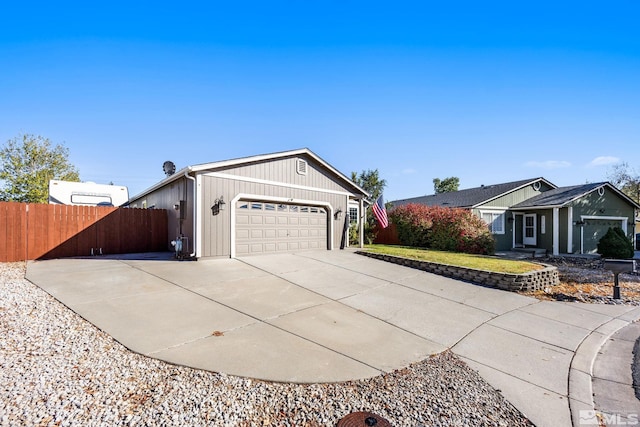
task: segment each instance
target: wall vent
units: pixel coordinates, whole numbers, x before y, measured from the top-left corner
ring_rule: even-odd
[[[308,164],[306,160],[301,159],[297,159],[296,164],[296,170],[298,174],[303,175],[307,175]]]

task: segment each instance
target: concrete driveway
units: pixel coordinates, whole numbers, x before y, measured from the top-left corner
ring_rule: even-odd
[[[476,370],[537,425],[571,425],[572,417],[577,426],[579,410],[593,410],[591,375],[596,354],[607,339],[619,329],[640,318],[640,308],[573,303],[543,302],[513,293],[483,287],[356,255],[349,251],[312,251],[299,253],[181,262],[164,259],[64,259],[28,263],[27,278],[133,351],[173,363],[245,377],[284,382],[332,382],[366,378],[397,369],[449,348]]]

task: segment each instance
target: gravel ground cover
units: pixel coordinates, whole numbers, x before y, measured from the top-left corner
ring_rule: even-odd
[[[619,275],[619,284],[621,291],[621,300],[613,300],[613,290],[614,274],[604,268],[604,260],[597,258],[588,258],[555,256],[535,259],[537,261],[556,266],[559,272],[560,284],[540,291],[524,293],[542,299],[551,300],[574,301],[604,304],[640,305],[640,275],[636,273],[623,273]]]
[[[450,352],[442,353],[403,369],[367,380],[330,384],[296,384],[270,383],[176,366],[132,353],[24,278],[24,263],[0,263],[0,425],[7,426],[335,426],[340,419],[351,412],[362,411],[373,412],[387,419],[395,426],[531,426],[530,421],[462,361]]]

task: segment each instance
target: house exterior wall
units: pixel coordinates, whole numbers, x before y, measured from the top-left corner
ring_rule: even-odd
[[[343,184],[339,183],[331,173],[323,169],[320,164],[305,156],[289,156],[291,157],[278,158],[258,163],[243,165],[221,169],[217,169],[216,172],[233,175],[245,178],[266,180],[296,186],[309,187],[327,190],[339,191],[343,192],[346,191]],[[297,161],[300,159],[307,161],[308,168],[306,174],[300,174],[297,170]]]
[[[163,208],[169,211],[169,235],[171,240],[180,235],[188,237],[188,251],[195,251],[197,257],[228,257],[233,255],[236,200],[270,201],[277,203],[323,207],[326,211],[328,227],[326,249],[336,249],[340,247],[350,199],[363,197],[341,177],[310,156],[298,154],[238,165],[223,166],[196,172],[194,179],[178,178],[141,197],[131,201],[132,206]],[[173,208],[182,200],[186,201],[185,220],[180,220],[180,210]],[[220,199],[224,199],[225,209],[214,213],[211,208]],[[299,160],[305,160],[301,171]],[[198,218],[193,229],[195,213]],[[338,211],[342,213],[338,216],[333,215]],[[198,188],[194,195],[194,184]]]
[[[142,197],[130,201],[130,206],[140,208],[151,208],[166,209],[168,213],[168,237],[172,240],[181,235],[188,237],[188,248],[183,248],[191,252],[193,249],[193,199],[194,195],[193,188],[193,181],[187,179],[183,177]],[[180,206],[180,200],[185,201],[186,210],[183,214],[184,219],[180,221],[180,209],[175,210],[174,205]],[[166,249],[173,250],[168,241]]]
[[[513,221],[509,223],[508,218],[512,217],[512,212],[508,210],[512,206],[538,195],[553,188],[543,181],[537,181],[539,187],[532,184],[519,189],[490,201],[472,210],[474,214],[480,216],[482,211],[504,212],[504,234],[493,234],[496,241],[496,250],[500,251],[509,250],[513,247],[513,239],[514,231],[520,238],[520,242],[522,239],[522,233],[521,229],[522,225],[521,217],[518,217]],[[547,218],[547,230],[549,223],[549,218]],[[540,226],[538,223],[538,231]]]
[[[552,210],[543,210],[537,210],[527,211],[527,213],[536,213],[537,239],[536,247],[541,248],[546,248],[551,254],[553,247],[553,214]],[[544,231],[542,226],[544,220]]]
[[[227,257],[231,255],[231,246],[233,242],[233,230],[232,217],[235,213],[235,200],[261,200],[299,203],[311,206],[321,206],[327,208],[327,222],[332,224],[332,232],[325,248],[339,248],[340,245],[348,200],[348,194],[327,193],[321,189],[316,190],[293,188],[287,186],[243,181],[230,178],[222,178],[218,176],[208,176],[202,175],[202,201],[199,211],[202,219],[202,243],[200,257]],[[211,206],[222,196],[226,202],[226,208],[216,215],[212,215]],[[332,213],[339,209],[343,212],[339,219],[334,219]]]
[[[532,185],[528,185],[522,188],[492,200],[482,205],[484,207],[494,207],[498,208],[502,207],[507,208],[515,205],[535,196],[536,196],[545,191],[552,189],[548,184],[538,181],[540,185],[539,189],[537,191]]]
[[[504,221],[503,225],[504,233],[494,233],[492,234],[496,242],[496,250],[501,251],[510,249],[512,245],[512,236],[511,232],[512,228],[512,223],[507,222],[507,213],[503,207],[498,208],[487,205],[482,206],[471,210],[472,213],[482,219],[482,212],[489,212],[504,213],[503,221]]]
[[[569,209],[570,208],[567,207],[559,209],[559,253],[574,253],[575,243],[575,239],[572,239],[572,247],[569,247],[569,231],[573,232],[570,228],[568,224],[569,213]],[[553,213],[552,211],[548,212],[552,215]],[[572,230],[573,226],[572,224],[571,228]]]
[[[610,227],[620,226],[626,229],[629,240],[633,239],[634,226],[628,224],[633,222],[635,213],[634,207],[609,188],[605,188],[604,194],[600,194],[595,191],[571,203],[573,210],[573,253],[580,253],[581,249],[585,253],[596,253],[598,242]],[[583,226],[574,223],[582,219],[586,222]],[[616,218],[627,218],[624,222]],[[623,227],[623,222],[628,223]]]

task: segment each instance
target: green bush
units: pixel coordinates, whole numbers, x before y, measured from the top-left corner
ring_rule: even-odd
[[[610,227],[607,232],[599,241],[597,245],[597,251],[602,257],[609,258],[620,259],[633,258],[634,254],[633,244],[620,227],[616,227],[612,228]]]
[[[396,225],[398,237],[402,244],[408,246],[430,248],[436,250],[481,254],[495,254],[495,239],[484,222],[468,210],[460,209],[427,206],[418,204],[409,204],[392,209],[389,213],[390,220]]]

